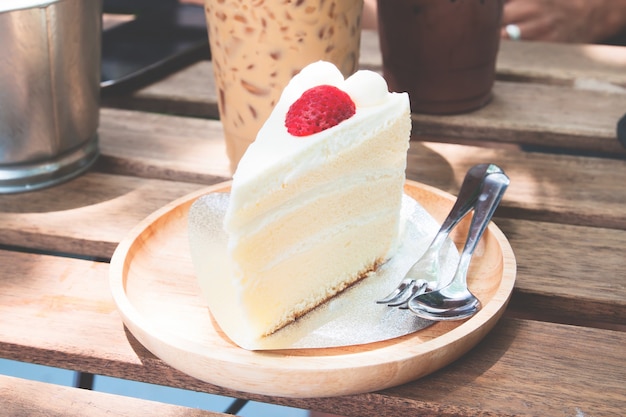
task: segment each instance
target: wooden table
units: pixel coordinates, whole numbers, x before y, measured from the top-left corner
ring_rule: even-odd
[[[422,379],[390,389],[344,397],[295,399],[254,395],[204,383],[171,368],[149,352],[126,331],[108,290],[108,262],[117,244],[140,220],[173,200],[230,177],[217,110],[210,62],[199,62],[133,94],[105,99],[100,115],[100,161],[84,175],[58,186],[35,192],[0,197],[0,357],[79,371],[351,416],[411,415],[464,416],[618,416],[626,409],[626,150],[616,140],[616,121],[626,113],[626,48],[503,42],[492,104],[474,113],[452,116],[413,115],[413,134],[406,177],[455,194],[466,170],[475,163],[494,162],[503,167],[513,181],[494,219],[512,244],[518,265],[516,286],[504,317],[477,347],[454,363]],[[0,376],[0,409],[14,415],[78,415],[89,409],[91,416],[111,413],[134,415],[218,415],[194,410],[44,384]],[[380,58],[374,33],[363,34],[362,67],[380,69]]]

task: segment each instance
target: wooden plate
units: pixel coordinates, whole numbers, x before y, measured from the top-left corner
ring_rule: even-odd
[[[468,280],[471,289],[481,300],[483,308],[472,318],[459,322],[441,322],[415,333],[390,340],[363,345],[337,348],[284,350],[255,352],[242,349],[231,342],[214,323],[204,303],[195,277],[187,239],[187,213],[192,203],[200,196],[208,193],[229,191],[228,182],[206,188],[177,200],[154,213],[134,228],[118,246],[111,261],[110,282],[113,296],[127,328],[148,350],[173,367],[206,382],[236,390],[265,395],[292,397],[318,397],[354,394],[382,389],[408,382],[428,374],[456,360],[481,340],[501,317],[513,289],[516,272],[515,258],[507,239],[493,223],[488,227],[474,255]],[[407,180],[404,192],[415,199],[439,221],[443,220],[454,202],[454,197],[435,188]],[[460,247],[470,220],[465,218],[453,239]]]

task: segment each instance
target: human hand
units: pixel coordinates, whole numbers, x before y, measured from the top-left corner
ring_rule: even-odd
[[[558,42],[573,42],[586,43],[597,42],[616,34],[624,27],[626,12],[626,0],[507,0],[504,4],[502,38],[509,38],[506,28],[507,25],[517,25],[522,40],[538,40]]]

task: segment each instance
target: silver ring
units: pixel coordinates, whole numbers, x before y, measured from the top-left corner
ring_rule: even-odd
[[[505,30],[509,38],[516,41],[521,40],[521,31],[518,25],[514,24],[509,24],[505,26]]]

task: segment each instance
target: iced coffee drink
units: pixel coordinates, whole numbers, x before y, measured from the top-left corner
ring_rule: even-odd
[[[358,63],[363,0],[206,0],[205,6],[213,66],[218,94],[220,117],[224,127],[228,154],[232,171],[270,113],[288,81],[306,65],[317,60],[325,60],[334,63],[346,77],[356,71]]]

